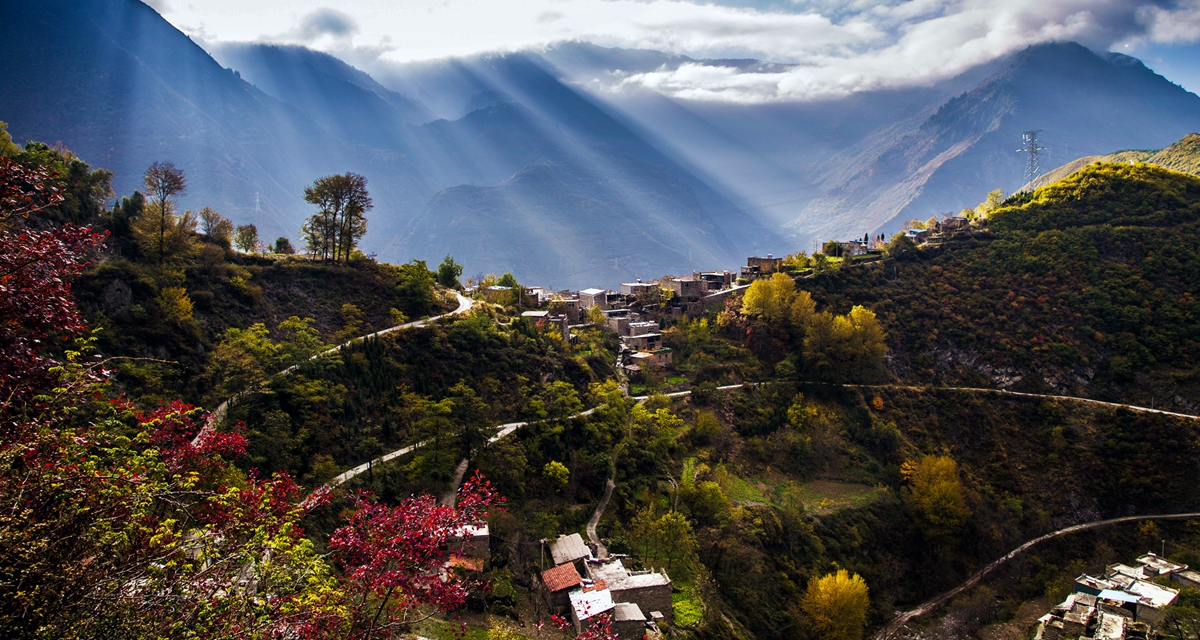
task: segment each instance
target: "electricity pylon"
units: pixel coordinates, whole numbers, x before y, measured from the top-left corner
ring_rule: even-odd
[[[1044,147],[1040,147],[1037,142],[1037,135],[1042,130],[1023,131],[1023,147],[1016,151],[1027,153],[1027,159],[1024,177],[1023,185],[1028,186],[1042,174],[1040,167],[1038,152],[1047,149]]]

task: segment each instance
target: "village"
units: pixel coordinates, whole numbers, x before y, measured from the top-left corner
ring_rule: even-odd
[[[1034,640],[1052,640],[1082,638],[1098,640],[1145,640],[1156,637],[1167,618],[1166,608],[1174,603],[1182,588],[1200,589],[1200,573],[1184,565],[1172,562],[1154,553],[1148,553],[1136,559],[1135,567],[1119,563],[1107,566],[1102,578],[1085,574],[1074,579],[1074,592],[1038,620]]]
[[[650,370],[665,370],[672,366],[672,351],[662,343],[662,321],[672,318],[695,317],[723,306],[732,295],[749,287],[752,282],[776,273],[787,273],[794,277],[810,277],[815,269],[812,265],[800,266],[797,262],[868,264],[882,259],[886,245],[881,235],[873,239],[866,233],[863,238],[845,241],[829,240],[810,258],[803,255],[778,257],[768,254],[764,257],[750,256],[736,274],[728,270],[697,271],[687,276],[670,277],[644,282],[640,279],[620,284],[617,290],[594,288],[555,291],[543,287],[491,285],[467,288],[467,294],[478,296],[491,303],[505,305],[517,302],[525,311],[520,315],[548,329],[555,328],[567,342],[575,339],[572,329],[599,326],[619,336],[623,347],[617,365],[626,381],[637,382]],[[909,228],[898,235],[912,242],[914,246],[937,245],[947,240],[973,234],[977,230],[966,217],[946,215],[940,220],[931,220],[920,228]]]

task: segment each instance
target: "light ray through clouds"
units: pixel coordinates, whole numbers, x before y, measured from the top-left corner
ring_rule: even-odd
[[[808,2],[758,4],[753,0],[699,3],[680,0],[407,0],[401,4],[376,0],[288,0],[208,0],[185,5],[185,0],[156,1],[166,18],[198,39],[292,42],[330,51],[358,66],[539,47],[557,41],[579,39],[606,46],[655,49],[702,58],[749,57],[790,64],[786,69],[764,72],[695,63],[605,79],[610,90],[650,89],[680,98],[748,102],[814,99],[879,88],[927,84],[1039,42],[1075,40],[1098,50],[1118,50],[1135,55],[1140,49],[1164,44],[1187,45],[1200,41],[1200,0],[916,0],[882,3],[859,0],[816,0]]]

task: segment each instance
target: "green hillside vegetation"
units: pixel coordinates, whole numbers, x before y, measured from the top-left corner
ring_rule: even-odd
[[[1179,141],[1161,150],[1128,150],[1106,155],[1087,156],[1071,161],[1044,174],[1026,187],[1035,189],[1049,185],[1062,179],[1091,164],[1100,163],[1104,164],[1123,163],[1145,163],[1180,172],[1200,175],[1200,134],[1190,133]]]
[[[482,471],[509,502],[491,517],[490,560],[464,611],[471,637],[481,637],[489,614],[528,624],[548,617],[536,586],[546,562],[540,540],[583,530],[610,479],[616,486],[597,529],[611,552],[628,554],[634,567],[666,569],[672,579],[681,637],[769,639],[856,638],[901,610],[943,591],[1020,543],[1065,525],[1111,516],[1172,512],[1200,500],[1200,444],[1193,421],[1060,401],[931,390],[847,387],[859,383],[1001,386],[1062,392],[1194,411],[1200,327],[1194,289],[1200,278],[1200,179],[1146,164],[1098,164],[989,212],[987,230],[924,247],[896,240],[883,260],[870,264],[816,262],[799,280],[782,273],[763,279],[707,317],[677,319],[658,309],[679,376],[652,374],[643,382],[652,391],[670,383],[694,389],[690,397],[633,400],[615,379],[616,337],[599,329],[575,327],[576,341],[563,340],[558,329],[521,319],[519,307],[482,304],[468,314],[354,343],[331,358],[306,359],[327,345],[449,307],[453,299],[423,262],[384,266],[351,251],[344,265],[313,264],[296,257],[238,253],[228,248],[232,225],[199,213],[205,233],[192,230],[186,216],[135,195],[90,220],[113,231],[110,253],[78,284],[104,356],[147,358],[116,363],[127,400],[146,407],[179,393],[210,406],[245,390],[223,427],[232,433],[244,424],[249,443],[238,463],[242,479],[290,471],[307,490],[379,454],[425,441],[427,445],[364,473],[336,491],[331,506],[303,523],[313,549],[321,555],[348,499],[364,488],[393,504],[415,492],[444,493],[460,460]],[[953,634],[962,638],[1027,598],[1057,594],[1080,571],[1169,536],[1182,553],[1200,553],[1200,539],[1182,523],[1178,530],[1117,531],[1107,551],[1070,545],[1047,548],[959,609],[983,612]],[[492,426],[518,419],[530,423],[488,447]],[[170,251],[147,251],[146,219],[155,222]],[[438,619],[419,630],[449,639],[455,626]],[[84,165],[70,184],[101,178]],[[745,381],[760,383],[721,392],[718,385]],[[450,261],[441,279],[453,287]]]
[[[1007,387],[1058,392],[1194,411],[1196,404],[1196,361],[1200,327],[1195,288],[1200,280],[1200,233],[1200,178],[1145,165],[1093,165],[991,213],[986,232],[918,250],[880,264],[830,272],[803,282],[818,302],[840,311],[859,304],[873,308],[887,333],[891,372],[906,382]]]

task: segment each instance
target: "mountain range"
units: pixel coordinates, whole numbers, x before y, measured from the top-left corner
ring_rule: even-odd
[[[577,288],[707,268],[733,268],[748,254],[809,249],[814,241],[895,230],[901,221],[972,206],[994,187],[1013,191],[1022,185],[1021,131],[1041,129],[1049,164],[1126,148],[1161,148],[1200,127],[1200,99],[1124,55],[1094,52],[1074,43],[1039,45],[928,86],[858,93],[841,99],[755,104],[686,100],[616,85],[612,79],[694,63],[770,74],[787,66],[756,60],[700,60],[658,51],[612,49],[574,41],[532,51],[402,64],[378,61],[360,70],[324,53],[293,46],[243,43],[199,46],[138,0],[19,0],[0,5],[0,20],[10,27],[0,45],[6,88],[0,95],[0,115],[16,138],[60,142],[89,162],[116,172],[115,187],[123,195],[140,186],[140,174],[152,161],[172,161],[188,173],[187,207],[213,206],[240,223],[254,222],[264,236],[293,236],[313,209],[302,200],[302,188],[320,176],[353,170],[366,176],[376,205],[362,248],[392,262],[455,255],[470,274],[511,271],[524,282]]]

